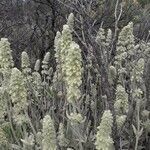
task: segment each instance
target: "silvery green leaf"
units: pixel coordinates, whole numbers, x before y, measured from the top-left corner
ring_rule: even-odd
[[[143,131],[143,126],[139,132],[139,137],[142,135]]]
[[[135,135],[137,135],[137,130],[133,124],[132,123],[132,127]]]

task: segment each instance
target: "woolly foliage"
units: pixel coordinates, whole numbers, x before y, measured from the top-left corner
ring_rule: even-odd
[[[96,135],[96,139],[95,143],[96,147],[97,150],[112,150],[113,148],[113,139],[111,138],[112,126],[113,122],[113,118],[111,113],[110,110],[106,110],[103,114],[103,116],[102,116],[100,125],[98,126],[98,130]]]
[[[55,150],[57,149],[56,144],[56,134],[53,121],[49,115],[46,115],[43,120],[43,128],[42,135],[43,133],[43,138],[42,142],[43,150]]]
[[[64,127],[62,123],[60,123],[59,128],[58,135],[57,136],[58,142],[61,147],[66,147],[68,145],[68,141],[65,136],[65,132]]]
[[[62,69],[61,64],[61,49],[60,44],[61,38],[61,34],[62,33],[58,32],[57,31],[54,43],[55,51],[55,58],[57,63],[56,70],[54,74],[53,81],[54,84],[57,88],[56,83],[56,82],[61,80]]]
[[[133,24],[131,21],[129,24],[122,29],[118,37],[118,41],[116,51],[116,62],[115,62],[118,66],[119,68],[119,70],[122,65],[122,61],[124,61],[128,56],[129,55],[133,55],[133,52],[135,44],[133,32]]]
[[[112,32],[109,28],[107,33],[106,40],[106,46],[109,46],[112,40]]]
[[[61,65],[62,69],[62,74],[64,78],[65,81],[66,69],[66,59],[68,56],[68,50],[70,49],[70,45],[72,41],[72,36],[71,31],[68,25],[64,25],[63,28],[62,35],[60,43],[61,53],[60,51],[61,59],[60,58],[61,63],[62,67]]]
[[[25,85],[24,78],[22,74],[17,68],[13,68],[12,70],[10,82],[10,89],[9,94],[10,92],[12,102],[14,105],[13,109],[14,111],[14,117],[19,124],[22,119],[22,122],[25,118],[23,114],[23,111],[27,109],[27,91]]]
[[[69,27],[71,31],[73,31],[74,25],[74,15],[75,14],[71,13],[68,18],[67,20],[67,24]]]
[[[84,119],[80,113],[73,112],[75,113],[71,113],[71,114],[67,116],[70,121],[72,125],[74,125],[82,123]]]
[[[5,111],[6,111],[7,101],[5,97],[5,91],[3,87],[0,87],[0,119],[3,119]]]
[[[96,37],[96,41],[99,45],[103,45],[104,47],[105,43],[105,38],[106,40],[105,32],[103,28],[99,28],[99,30]]]
[[[50,81],[52,78],[53,72],[53,68],[51,67],[49,68],[47,74],[48,72],[46,79]]]
[[[109,68],[109,72],[108,77],[110,83],[113,84],[116,78],[117,72],[115,67],[114,66],[110,66]]]
[[[125,89],[122,85],[118,84],[120,85],[117,85],[116,94],[116,100],[114,106],[115,110],[117,114],[126,114],[128,112],[129,108],[128,99],[128,95],[125,90]]]
[[[137,88],[133,90],[132,95],[134,99],[134,100],[139,99],[141,99],[143,92],[140,88]]]
[[[127,116],[125,115],[119,115],[121,116],[117,115],[116,118],[117,126],[120,130],[123,125],[125,121]]]
[[[42,75],[48,75],[48,71],[49,65],[48,66],[50,57],[50,52],[47,52],[44,57],[44,58],[42,62],[42,72],[41,70]]]
[[[11,69],[9,68],[12,68],[14,64],[13,63],[12,54],[11,56],[10,42],[9,44],[8,39],[4,38],[2,38],[0,42],[0,71],[7,71]]]
[[[43,62],[42,60],[43,65],[46,65],[49,63],[50,56],[50,52],[47,52],[44,57]],[[46,67],[42,66],[42,68],[44,68]]]
[[[33,72],[32,74],[32,78],[33,86],[35,91],[35,95],[38,96],[39,96],[42,88],[42,79],[40,73],[36,72]]]
[[[34,67],[34,71],[38,72],[40,70],[40,66],[41,62],[39,58],[38,61],[37,59]]]
[[[0,79],[1,77],[0,82],[0,86],[2,83],[3,89],[4,87],[7,92],[7,86],[9,83],[10,76],[11,72],[11,68],[15,65],[14,64],[11,52],[12,52],[10,48],[10,43],[9,43],[7,38],[2,38],[0,42]]]
[[[21,57],[21,67],[24,74],[27,75],[30,73],[31,73],[30,62],[29,56],[28,56],[27,52],[23,51]]]
[[[65,66],[66,74],[67,93],[67,98],[68,102],[73,103],[71,102],[75,102],[74,101],[79,99],[81,95],[79,87],[80,87],[82,82],[81,80],[82,66],[81,49],[80,50],[79,45],[74,42],[72,42],[69,49],[68,48],[68,52],[67,54]]]
[[[142,83],[143,79],[142,74],[143,76],[145,62],[143,58],[140,58],[136,64],[135,65],[132,71],[131,76],[131,81],[135,81],[141,83]]]
[[[61,33],[59,31],[56,33],[55,42],[54,40],[55,54],[56,62],[60,64],[60,61],[59,63],[60,60],[59,61],[60,58],[61,57],[60,54],[61,49],[60,46],[61,37]],[[57,63],[57,65],[58,65],[58,64]]]

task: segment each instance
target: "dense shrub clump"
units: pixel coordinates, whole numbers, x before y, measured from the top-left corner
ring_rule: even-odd
[[[133,33],[133,23],[131,22],[121,30],[117,37],[109,28],[107,31],[101,26],[98,31],[96,37],[93,35],[93,41],[94,45],[90,44],[85,48],[76,42],[74,23],[75,16],[71,13],[68,18],[67,24],[63,26],[62,32],[57,32],[54,43],[56,66],[53,66],[51,62],[51,51],[47,52],[43,60],[37,59],[34,67],[31,66],[28,54],[24,51],[21,56],[21,68],[15,68],[11,52],[10,44],[7,39],[2,38],[0,42],[0,149],[10,150],[14,149],[33,150],[73,150],[94,150],[133,149],[137,150],[143,147],[146,149],[149,142],[148,137],[150,130],[150,125],[149,86],[145,83],[147,82],[145,77],[149,72],[149,56],[150,44],[144,41],[136,40]],[[114,40],[118,42],[114,46]],[[112,49],[116,52],[112,54]]]

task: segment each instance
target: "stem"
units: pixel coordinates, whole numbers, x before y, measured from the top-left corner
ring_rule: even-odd
[[[15,131],[13,127],[12,119],[11,115],[12,109],[11,103],[10,106],[10,110],[9,107],[9,99],[7,94],[8,101],[7,110],[8,114],[8,118],[9,120],[12,133],[13,136],[18,145],[21,147],[19,140],[17,139]]]
[[[136,139],[135,150],[139,149],[138,148],[138,141],[139,139],[136,135]]]
[[[23,112],[25,112],[25,116],[26,116],[28,120],[32,130],[35,137],[36,137],[36,131],[34,127],[28,114],[26,110]]]
[[[79,149],[82,150],[83,150],[83,146],[80,140],[79,143]]]
[[[136,137],[135,150],[138,150],[138,146],[139,136],[140,128],[140,124],[139,111],[140,111],[139,108],[140,110],[139,106],[139,102],[137,102],[136,106],[137,104],[137,133]]]

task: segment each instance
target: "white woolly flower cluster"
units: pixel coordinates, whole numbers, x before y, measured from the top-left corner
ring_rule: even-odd
[[[9,89],[8,88],[11,72],[11,70],[14,64],[13,61],[11,53],[10,44],[6,38],[2,38],[0,42],[0,119],[3,119],[6,108],[9,95],[8,94]]]
[[[61,56],[60,55],[61,48],[60,47],[61,33],[58,31],[56,34],[54,43],[55,51],[55,56],[57,64],[58,65],[59,64],[60,66],[60,60]]]
[[[117,115],[116,118],[117,125],[118,129],[122,129],[121,128],[123,125],[125,121],[127,116],[125,115],[119,115],[121,116]]]
[[[99,45],[103,45],[104,46],[105,45],[105,41],[106,37],[105,36],[105,32],[103,28],[99,28],[99,30],[96,37],[96,41]]]
[[[109,46],[112,40],[112,32],[109,28],[107,33],[106,40],[106,46]]]
[[[142,83],[143,79],[142,78],[142,74],[143,76],[145,62],[143,58],[140,58],[134,67],[131,74],[131,81],[135,81],[141,83]]]
[[[119,35],[118,40],[116,51],[116,62],[115,62],[118,67],[118,69],[122,68],[122,62],[125,61],[125,60],[128,56],[133,55],[133,52],[135,44],[133,32],[133,24],[131,21],[129,24],[122,29]]]
[[[133,90],[132,95],[135,100],[137,99],[141,99],[141,97],[143,93],[143,92],[139,87],[138,89],[137,87]]]
[[[66,84],[67,94],[67,101],[70,103],[72,103],[79,99],[81,95],[80,93],[80,89],[79,88],[81,84],[82,64],[81,50],[79,47],[79,45],[72,41],[72,36],[71,31],[68,25],[64,25],[63,28],[62,34],[61,38],[59,42],[60,42],[60,55],[62,74],[64,80]]]
[[[71,13],[68,18],[67,20],[67,24],[69,27],[71,31],[73,31],[74,25],[74,15],[75,14]]]
[[[6,70],[4,71],[9,70],[11,69],[9,68],[12,68],[14,64],[13,63],[12,54],[11,56],[10,42],[9,44],[8,39],[4,38],[2,38],[0,42],[0,71],[4,72],[2,71]]]
[[[102,46],[107,46],[107,48],[110,44],[112,39],[112,32],[109,28],[106,34],[105,31],[102,27],[100,27],[97,33],[96,40],[97,44],[101,45]]]
[[[37,59],[34,67],[34,71],[37,72],[40,70],[40,66],[41,62],[39,58],[38,61]]]
[[[128,99],[128,95],[125,90],[125,88],[121,85],[120,84],[117,86],[116,95],[116,100],[114,106],[115,110],[117,114],[126,114],[128,112],[129,108]]]
[[[128,95],[125,90],[125,89],[122,85],[118,84],[120,85],[117,85],[116,96],[116,100],[114,106],[116,114],[116,120],[118,128],[119,128],[120,130],[123,125],[126,119],[126,115],[129,109],[128,96]]]
[[[84,119],[80,113],[73,112],[75,113],[70,113],[72,114],[68,115],[67,116],[70,121],[72,125],[80,124],[80,123],[84,122]]]
[[[69,141],[66,139],[64,131],[64,127],[62,123],[60,123],[59,128],[58,134],[57,137],[59,145],[59,146],[63,147],[67,147]]]
[[[111,67],[110,65],[108,72],[109,70],[108,74],[108,78],[110,83],[113,84],[114,83],[116,78],[117,72],[115,67],[111,65]]]
[[[80,90],[79,88],[82,82],[81,77],[82,71],[82,67],[81,67],[82,65],[81,60],[82,62],[81,53],[81,48],[80,50],[79,45],[74,42],[72,42],[69,49],[68,48],[68,52],[67,54],[65,67],[66,69],[66,78],[67,86],[66,84],[67,88],[67,98],[68,102],[72,103],[73,102],[79,99],[81,95]]]
[[[132,70],[131,75],[132,91],[132,96],[134,100],[138,103],[138,101],[141,101],[142,100],[142,96],[144,92],[143,91],[143,83],[144,85],[143,77],[145,62],[143,58],[140,58],[135,64],[133,69]]]
[[[10,44],[11,43],[9,43],[7,38],[2,38],[0,42],[0,74],[1,72],[0,77],[2,74],[2,81],[0,81],[1,82],[0,84],[3,84],[3,88],[7,88],[7,85],[10,83],[8,83],[10,78],[11,70],[11,69],[14,65],[14,64],[11,53]]]
[[[62,74],[64,77],[65,80],[66,70],[66,61],[68,50],[70,49],[70,45],[72,41],[72,36],[71,31],[68,25],[64,25],[63,28],[62,35],[60,43],[61,50],[60,54],[61,56]]]
[[[24,110],[26,110],[27,106],[27,90],[25,86],[24,78],[22,74],[17,68],[13,68],[12,70],[10,82],[10,87],[9,85],[10,90],[9,92],[11,96],[12,103],[14,104],[13,109],[14,113],[14,117],[18,124],[22,123],[22,121],[26,121],[25,118],[24,114]]]
[[[40,70],[40,64],[41,62],[39,58],[35,63],[34,70],[34,72],[32,72],[32,82],[34,89],[34,93],[36,97],[40,96],[42,87],[42,79],[41,75],[38,71]]]
[[[24,74],[24,75],[28,76],[27,75],[31,73],[30,62],[29,56],[28,56],[27,52],[23,51],[21,57],[21,67]]]
[[[3,87],[0,87],[0,119],[3,119],[5,111],[6,111],[6,108],[7,104],[6,99],[4,95],[5,95],[5,91]]]
[[[41,72],[43,79],[42,85],[44,86],[48,86],[48,82],[47,79],[49,76],[49,64],[50,56],[50,52],[47,52],[44,57],[43,61],[42,62],[42,71]]]
[[[48,75],[48,71],[49,65],[48,67],[50,56],[50,52],[47,52],[44,57],[43,61],[42,62],[42,69],[44,69],[40,72],[44,75]]]
[[[62,70],[61,69],[61,49],[60,45],[61,37],[61,33],[59,32],[57,32],[54,43],[55,51],[55,56],[57,64],[55,73],[54,74],[53,81],[54,85],[58,88],[56,84],[57,84],[57,80],[59,82],[61,79]]]
[[[41,76],[39,72],[33,72],[32,75],[32,81],[35,92],[35,94],[37,97],[40,96],[41,91],[42,87],[42,80]]]
[[[114,144],[112,137],[111,139],[112,128],[113,122],[113,118],[111,113],[110,110],[106,110],[103,114],[100,125],[98,126],[98,130],[96,136],[96,143],[95,141],[96,149],[99,150],[112,150],[113,148],[113,142]]]
[[[53,121],[49,115],[46,115],[43,120],[43,129],[42,134],[43,138],[42,143],[43,150],[55,150],[57,149],[56,144],[56,134]]]

